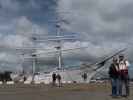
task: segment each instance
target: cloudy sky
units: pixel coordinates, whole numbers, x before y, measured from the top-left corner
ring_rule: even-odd
[[[56,35],[55,23],[56,17],[67,21],[69,23],[62,23],[61,28],[61,33],[65,35],[69,35],[73,34],[77,35],[79,39],[72,41],[66,41],[62,43],[63,49],[69,49],[77,47],[83,47],[88,46],[88,48],[84,49],[66,52],[63,53],[64,63],[66,65],[75,64],[79,64],[83,62],[92,62],[98,58],[125,47],[129,48],[126,53],[129,59],[132,63],[132,59],[133,33],[132,35],[133,30],[132,26],[133,26],[133,0],[0,0],[0,69],[7,69],[20,70],[21,68],[23,59],[14,48],[21,47],[32,47],[34,44],[30,38],[33,34],[46,35]],[[39,60],[41,63],[50,64],[52,65],[57,64],[56,54],[50,54],[48,55],[40,55],[45,58]],[[47,43],[39,43],[35,45],[38,47],[49,49],[54,49],[56,43],[51,43],[45,42]]]

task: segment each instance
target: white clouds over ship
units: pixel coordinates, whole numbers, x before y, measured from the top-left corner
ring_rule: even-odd
[[[88,48],[69,52],[63,54],[64,58],[67,62],[77,62],[79,63],[85,61],[92,61],[96,58],[107,54],[117,49],[125,47],[129,47],[128,53],[130,56],[132,49],[131,43],[133,39],[133,33],[132,35],[133,27],[132,29],[133,21],[133,10],[132,12],[133,5],[133,1],[131,0],[74,0],[0,0],[0,52],[0,61],[13,62],[7,66],[11,68],[17,68],[18,64],[20,68],[21,58],[19,61],[19,56],[15,52],[14,47],[22,47],[24,42],[27,47],[34,45],[29,37],[33,33],[49,35],[55,35],[55,28],[53,24],[48,22],[51,20],[55,20],[56,17],[59,16],[62,17],[70,23],[62,25],[63,31],[65,35],[73,33],[78,34],[81,40],[73,41],[67,41],[63,43],[64,50],[65,49],[73,48],[83,46],[88,46]],[[57,63],[54,57],[47,57],[47,55],[44,55],[45,57],[42,62],[50,65],[51,61],[55,64]],[[40,45],[44,47],[42,48],[49,49],[54,49],[54,44],[49,43],[49,44],[45,43]],[[66,12],[65,14],[61,14],[57,15],[56,11],[57,12]],[[6,60],[8,56],[10,59]],[[51,55],[54,56],[56,55]]]

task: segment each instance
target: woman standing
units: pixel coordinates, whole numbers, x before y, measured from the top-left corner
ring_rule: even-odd
[[[118,86],[119,72],[118,73],[119,69],[119,66],[117,58],[113,58],[113,61],[111,65],[110,66],[109,71],[109,75],[111,80],[112,92],[112,96],[114,97],[118,96],[118,87],[120,86]]]

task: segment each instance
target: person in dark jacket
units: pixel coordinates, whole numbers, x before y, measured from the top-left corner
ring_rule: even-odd
[[[118,62],[117,59],[118,58],[113,58],[113,63],[110,65],[109,70],[109,75],[111,80],[112,92],[112,96],[114,97],[118,95],[119,95],[118,92],[118,84],[119,74],[118,70],[119,72],[119,66],[117,62]]]
[[[83,73],[82,76],[84,82],[87,82],[87,73]]]
[[[56,77],[58,81],[58,86],[61,87],[62,86],[61,79],[61,75],[58,73]]]
[[[52,85],[55,86],[56,84],[56,73],[53,73],[52,76]]]

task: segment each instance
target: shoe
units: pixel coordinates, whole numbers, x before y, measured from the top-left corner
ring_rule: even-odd
[[[112,98],[118,98],[118,96],[112,96]]]
[[[123,95],[121,96],[127,98],[129,95]]]

